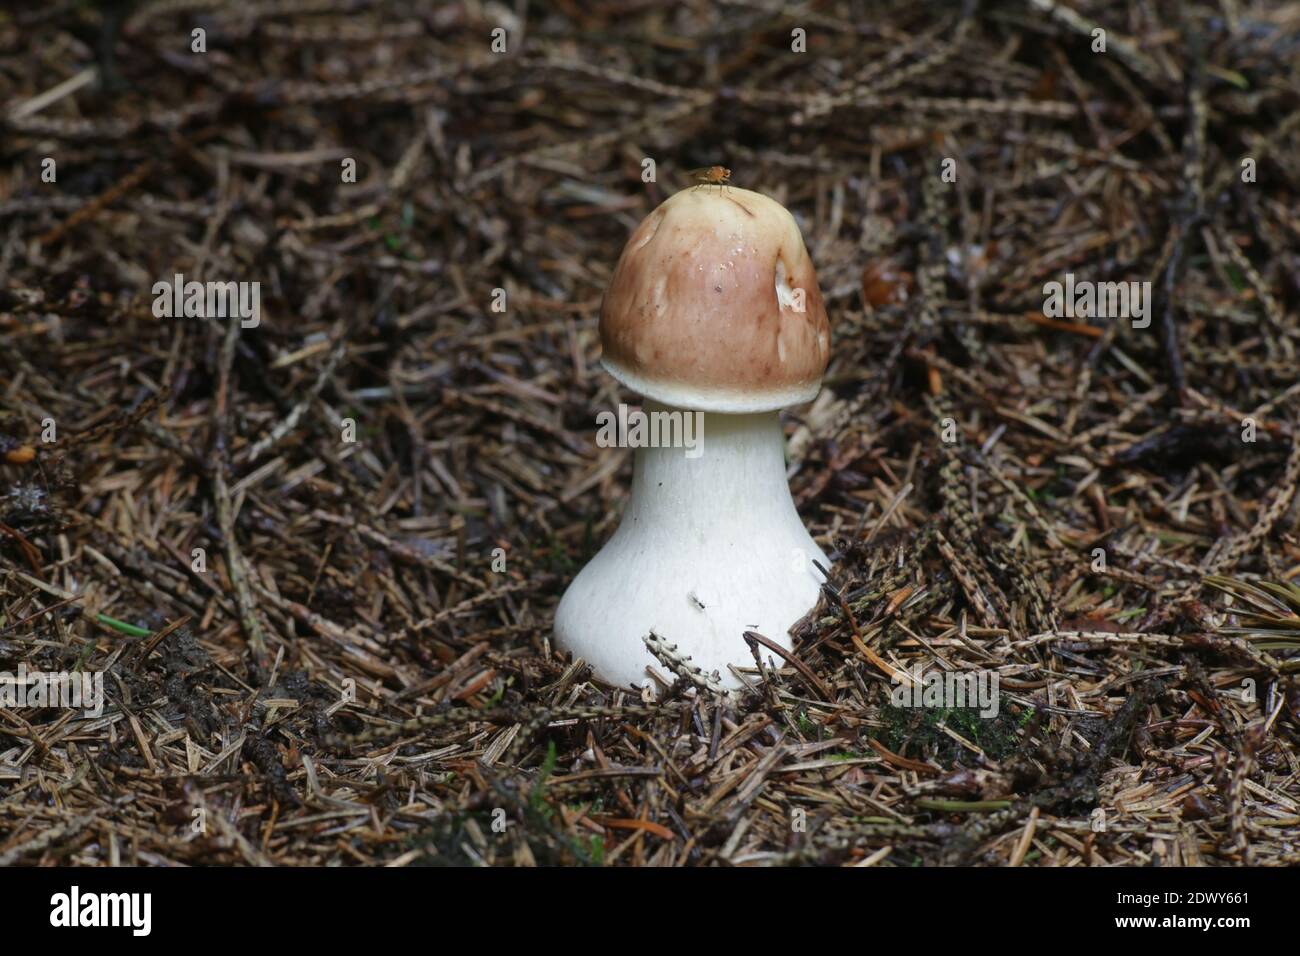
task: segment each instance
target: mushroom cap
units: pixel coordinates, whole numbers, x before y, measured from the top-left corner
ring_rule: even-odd
[[[645,218],[626,244],[602,303],[600,326],[604,368],[621,383],[644,396],[679,408],[732,413],[769,411],[814,399],[829,359],[830,328],[815,272],[794,217],[774,199],[742,188],[705,186],[687,188],[670,197]]]

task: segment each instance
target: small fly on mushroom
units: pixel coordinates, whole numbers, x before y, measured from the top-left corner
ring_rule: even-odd
[[[731,175],[731,169],[715,165],[708,167],[703,167],[691,170],[688,174],[695,183],[697,189],[705,185],[717,185],[720,189],[729,183]]]

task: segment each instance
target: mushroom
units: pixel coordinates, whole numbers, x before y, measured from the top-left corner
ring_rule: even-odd
[[[823,578],[813,562],[828,568],[831,562],[802,525],[789,491],[779,409],[815,398],[829,358],[829,325],[815,272],[794,218],[770,197],[743,189],[698,187],[677,192],[646,217],[626,244],[603,301],[600,323],[604,368],[619,382],[646,397],[645,412],[692,415],[702,427],[698,448],[642,447],[636,449],[631,493],[617,531],[572,582],[556,610],[555,635],[558,645],[591,664],[597,677],[617,685],[645,685],[647,665],[656,663],[644,644],[651,632],[707,673],[717,671],[726,687],[739,686],[728,665],[753,665],[744,634],[750,630],[789,648],[789,629],[817,603]]]

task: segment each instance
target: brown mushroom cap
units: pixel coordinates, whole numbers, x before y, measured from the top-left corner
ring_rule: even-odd
[[[681,408],[734,413],[768,411],[814,399],[829,358],[830,328],[813,266],[793,216],[768,196],[735,187],[702,186],[685,189],[666,200],[639,225],[623,250],[603,302],[600,321],[604,368],[623,384],[646,397]],[[796,311],[798,289],[803,291],[803,312]]]

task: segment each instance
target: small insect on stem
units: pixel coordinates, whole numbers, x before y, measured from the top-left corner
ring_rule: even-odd
[[[691,170],[689,174],[693,181],[697,184],[695,188],[710,184],[717,185],[720,189],[729,183],[731,173],[731,169],[716,165],[708,167],[703,167]]]

